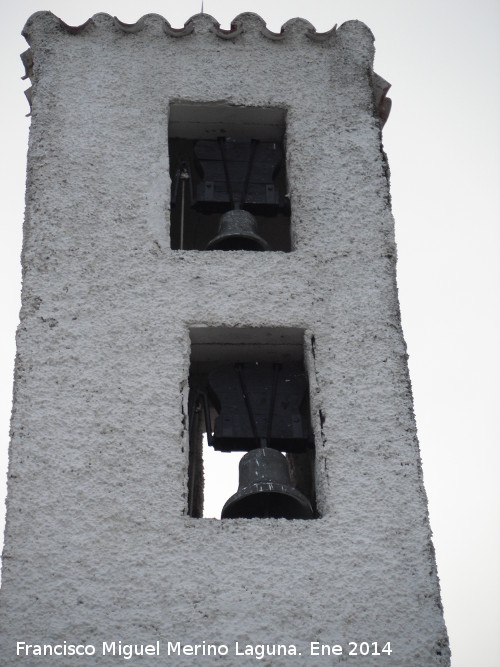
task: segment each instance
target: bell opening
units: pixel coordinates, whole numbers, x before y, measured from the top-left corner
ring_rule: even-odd
[[[173,250],[243,250],[258,251],[267,250],[287,252],[292,251],[291,234],[291,214],[286,167],[285,127],[286,109],[275,107],[245,107],[216,104],[195,104],[178,102],[170,105],[169,120],[169,169],[171,181],[170,202],[170,245]],[[240,239],[238,243],[226,240],[210,245],[220,233],[221,215],[239,207],[252,214],[257,222],[260,241],[253,242]]]
[[[190,332],[191,344],[191,361],[189,379],[189,463],[187,471],[187,514],[194,518],[264,518],[309,519],[316,518],[314,471],[315,453],[311,432],[308,383],[303,361],[304,330],[296,328],[192,328]],[[243,385],[250,396],[251,419],[241,390]],[[209,424],[211,443],[208,443],[206,424]]]

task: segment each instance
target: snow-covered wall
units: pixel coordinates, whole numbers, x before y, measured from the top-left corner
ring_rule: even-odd
[[[1,605],[1,664],[53,665],[58,658],[36,656],[36,645],[87,645],[87,656],[59,658],[66,665],[120,664],[119,645],[135,644],[146,653],[136,664],[254,664],[261,644],[286,645],[288,656],[262,658],[260,664],[315,665],[343,663],[419,667],[450,664],[427,512],[395,279],[396,255],[386,159],[381,148],[378,79],[373,73],[373,37],[364,24],[352,21],[322,36],[303,20],[290,21],[279,36],[268,32],[259,16],[239,15],[230,34],[219,30],[211,17],[197,14],[178,32],[159,16],[149,15],[128,27],[101,13],[76,31],[45,11],[30,18],[24,30],[32,51],[25,58],[33,80],[23,261],[23,303],[18,338]],[[188,437],[186,419],[191,327],[285,327],[304,329],[316,450],[316,486],[320,518],[311,521],[194,519],[187,515]],[[169,248],[168,105],[178,101],[286,109],[286,159],[292,211],[293,252],[202,252]],[[204,642],[228,647],[227,658],[203,656]],[[333,657],[317,656],[311,642],[342,646]],[[201,643],[197,658],[183,647]],[[114,657],[102,646],[116,641]]]

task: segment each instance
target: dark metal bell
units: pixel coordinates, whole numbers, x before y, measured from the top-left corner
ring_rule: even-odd
[[[240,478],[238,492],[229,498],[222,510],[221,518],[268,518],[309,519],[313,518],[313,511],[309,500],[300,492],[292,486],[287,461],[284,455],[279,451],[266,447],[251,450],[242,457],[239,466]]]
[[[208,250],[246,250],[261,251],[270,249],[266,241],[257,234],[258,229],[257,222],[253,215],[242,209],[234,209],[222,215],[219,226],[218,234],[209,243],[206,248]]]

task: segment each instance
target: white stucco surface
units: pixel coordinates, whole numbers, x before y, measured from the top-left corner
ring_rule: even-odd
[[[255,657],[234,657],[233,644],[294,644],[303,656],[260,659],[262,665],[328,665],[340,663],[410,667],[450,664],[427,513],[395,278],[396,255],[387,171],[373,89],[373,37],[364,24],[349,21],[323,40],[311,39],[307,21],[288,22],[281,40],[265,34],[263,22],[255,15],[240,15],[234,35],[223,38],[208,15],[194,16],[185,35],[173,36],[161,16],[149,15],[128,32],[108,15],[97,14],[81,32],[69,31],[49,12],[36,13],[24,28],[33,53],[34,69],[23,259],[23,302],[18,337],[0,620],[2,665],[53,665],[55,657],[15,657],[16,643],[161,643],[161,656],[137,658],[137,665],[254,664]],[[315,443],[319,519],[308,521],[191,519],[186,513],[188,438],[186,426],[190,327],[296,327],[304,329]],[[168,110],[172,101],[286,108],[286,159],[292,211],[293,252],[207,252],[170,250],[169,228]],[[166,656],[167,641],[198,645],[203,641],[230,646],[228,658]],[[391,642],[392,655],[347,657],[349,642]],[[344,656],[325,658],[308,655],[311,640],[344,646]],[[64,665],[119,665],[123,657],[64,658]]]

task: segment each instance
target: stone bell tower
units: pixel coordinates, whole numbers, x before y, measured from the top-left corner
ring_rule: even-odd
[[[420,667],[450,664],[427,511],[395,279],[396,255],[386,159],[381,146],[381,127],[388,114],[387,83],[373,72],[373,36],[367,27],[355,20],[321,35],[303,19],[290,20],[277,35],[255,14],[241,14],[226,31],[207,15],[196,15],[178,30],[158,15],[147,15],[132,26],[100,13],[79,27],[68,26],[47,11],[31,16],[23,31],[31,48],[22,56],[33,85],[23,257],[23,292],[16,367],[0,621],[2,665],[52,665],[58,655],[66,665],[112,665],[137,654],[137,664],[204,664],[323,665],[342,663]],[[204,434],[221,459],[236,450],[242,457],[239,488],[229,488],[222,519],[204,518]]]

